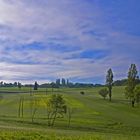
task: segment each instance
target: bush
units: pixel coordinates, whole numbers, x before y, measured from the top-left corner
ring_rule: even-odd
[[[108,92],[107,88],[104,88],[100,90],[99,93],[104,99],[105,99],[109,92]]]
[[[82,91],[81,90],[80,94],[83,95],[86,93]]]

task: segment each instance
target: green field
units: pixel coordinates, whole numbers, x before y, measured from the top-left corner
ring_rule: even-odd
[[[35,140],[33,139],[42,140],[49,140],[54,139],[59,140],[72,140],[70,139],[79,140],[114,140],[140,140],[140,106],[137,105],[135,108],[132,108],[128,100],[125,99],[124,92],[124,87],[113,87],[113,93],[112,102],[109,102],[108,99],[104,100],[98,93],[100,88],[88,88],[84,89],[76,88],[78,89],[66,88],[54,89],[54,93],[49,88],[46,95],[45,89],[39,89],[39,91],[34,94],[34,98],[39,98],[40,102],[35,116],[34,122],[32,124],[31,115],[31,106],[30,102],[31,98],[29,91],[31,90],[29,88],[25,88],[20,91],[16,88],[1,88],[0,91],[0,136],[0,140],[21,140]],[[45,107],[44,102],[51,95],[49,94],[61,93],[63,96],[68,106],[72,108],[72,117],[70,126],[68,128],[68,119],[67,115],[62,118],[57,118],[55,125],[56,126],[50,127],[47,124],[47,110]],[[21,96],[24,97],[24,117],[19,119],[18,114],[19,100]],[[84,91],[86,95],[81,95],[79,91]],[[19,93],[23,91],[28,93]],[[7,93],[5,92],[12,92],[13,93]]]

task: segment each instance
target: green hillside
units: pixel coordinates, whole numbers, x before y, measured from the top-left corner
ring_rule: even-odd
[[[33,96],[30,96],[29,89],[25,88],[20,91],[19,92],[26,91],[26,93],[19,93],[18,94],[18,89],[14,88],[1,89],[0,96],[0,140],[7,139],[11,140],[22,139],[26,140],[39,139],[62,139],[89,140],[110,140],[140,140],[140,108],[138,105],[134,108],[132,108],[128,100],[125,99],[124,92],[124,87],[114,87],[113,90],[112,103],[108,99],[104,100],[98,93],[100,87],[96,88],[91,88],[84,89],[77,88],[75,89],[69,88],[54,89],[52,93],[52,89],[48,89],[46,94],[46,89],[39,89],[39,91],[35,92]],[[47,111],[45,103],[51,94],[55,94],[57,93],[62,94],[68,106],[72,111],[71,116],[71,122],[69,127],[68,124],[68,116],[64,114],[64,117],[60,117],[56,119],[56,124],[52,127],[47,126]],[[32,122],[31,115],[31,100],[38,99],[38,103],[37,108],[35,115],[34,122]],[[19,101],[21,97],[25,99],[23,105],[24,106],[23,117],[18,118]],[[84,91],[84,95],[80,94],[81,91]],[[10,92],[5,94],[3,91],[8,91]]]

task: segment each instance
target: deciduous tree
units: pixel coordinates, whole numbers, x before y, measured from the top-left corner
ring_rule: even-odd
[[[34,85],[34,90],[38,90],[38,85],[37,80]]]
[[[49,99],[47,108],[48,114],[48,124],[49,126],[53,126],[57,117],[58,114],[61,114],[62,115],[67,112],[67,107],[65,103],[65,101],[62,96],[63,95],[57,94],[53,94],[50,99]]]

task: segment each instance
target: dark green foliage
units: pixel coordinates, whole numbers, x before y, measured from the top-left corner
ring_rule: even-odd
[[[113,73],[111,67],[107,72],[106,80],[106,84],[108,88],[109,94],[109,100],[111,101],[112,94],[112,90],[113,80]]]
[[[87,88],[85,87],[89,88],[87,87],[93,87],[93,84],[83,83],[76,83],[72,86],[75,88],[81,88],[79,87]]]
[[[107,96],[109,92],[108,92],[107,88],[102,88],[104,89],[99,90],[99,94],[105,99]]]
[[[3,81],[0,82],[0,87],[3,87]]]
[[[53,82],[49,85],[51,85],[51,88],[59,88],[59,86],[55,83]]]
[[[43,88],[52,88],[52,84],[51,86],[52,83],[46,83],[42,84],[38,87]]]
[[[36,81],[34,85],[34,90],[38,90],[38,85]]]
[[[19,83],[17,85],[20,90],[21,88],[21,83],[17,82]]]
[[[1,81],[0,84],[1,87],[17,87],[17,82],[12,83],[8,83]]]
[[[58,84],[57,86],[56,83],[52,82],[51,84],[52,92],[54,91],[54,88],[59,88]]]
[[[86,93],[83,91],[81,91],[80,94],[83,95]]]
[[[127,79],[120,79],[122,80],[117,80],[113,82],[113,85],[116,86],[127,86]],[[140,80],[139,77],[137,77],[136,82],[138,84],[140,84]]]
[[[113,85],[116,86],[123,86],[127,85],[127,79],[120,79],[122,80],[117,80],[113,82]]]
[[[137,73],[138,75],[138,72],[135,64],[131,64],[130,68],[129,69],[128,74],[127,85],[125,89],[125,94],[127,98],[131,100],[132,106],[133,108],[136,100],[135,97],[135,95],[134,90],[136,86],[138,77]]]
[[[76,88],[80,88],[83,87],[81,88],[95,87],[103,87],[104,85],[99,84],[95,84],[95,85],[91,83],[75,83],[69,82],[68,78],[67,81],[64,79],[63,80],[63,84],[62,84],[58,81],[61,79],[57,79],[55,84],[54,82],[51,83],[45,83],[38,86],[41,88],[47,88],[45,87],[50,88],[52,87],[52,83],[53,83],[55,88],[63,87]]]
[[[17,87],[17,82],[14,82],[13,86],[14,84],[14,87]]]
[[[139,103],[140,101],[140,85],[137,85],[134,90],[134,94],[136,102]]]

